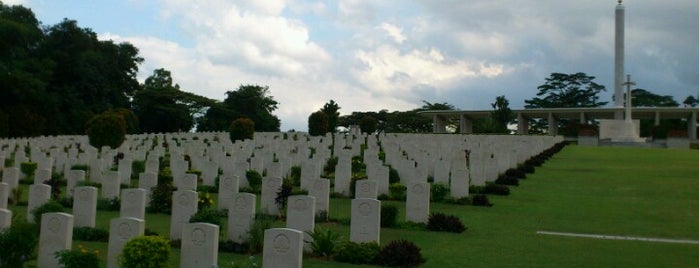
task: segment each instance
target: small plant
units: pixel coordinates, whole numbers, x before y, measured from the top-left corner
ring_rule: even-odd
[[[191,217],[189,222],[191,223],[198,222],[203,222],[221,226],[221,218],[219,212],[213,209],[209,208],[206,208],[202,210],[199,210]]]
[[[313,232],[308,232],[312,239],[310,242],[310,247],[313,253],[317,256],[323,257],[327,257],[332,256],[335,252],[337,243],[342,237],[338,234],[329,229],[323,229],[317,226]]]
[[[366,165],[363,162],[363,158],[359,156],[353,156],[351,160],[351,169],[352,173],[357,173],[361,171],[366,169]]]
[[[405,240],[395,240],[390,242],[381,249],[376,257],[376,264],[384,266],[411,267],[416,267],[425,261],[424,260],[421,254],[421,249],[412,242]]]
[[[214,203],[214,199],[212,198],[210,193],[206,192],[198,192],[198,210],[205,210],[211,207]]]
[[[381,249],[379,245],[373,242],[365,243],[360,243],[352,242],[346,241],[348,242],[341,243],[336,251],[337,253],[334,258],[335,261],[356,264],[373,264],[376,257]]]
[[[89,165],[85,164],[76,164],[71,166],[71,170],[82,170],[86,172],[90,171],[89,170]]]
[[[276,193],[275,202],[276,205],[280,214],[283,216],[286,210],[286,209],[288,198],[292,193],[293,186],[292,186],[290,181],[288,180],[284,180],[278,192]]]
[[[220,240],[219,242],[218,251],[221,252],[235,253],[242,254],[247,253],[249,249],[249,245],[246,243],[238,243],[234,242],[231,240]]]
[[[147,208],[149,213],[158,213],[171,214],[172,194],[175,189],[171,182],[161,182],[160,179],[158,185],[152,188],[151,195],[151,200],[150,204]]]
[[[249,186],[256,192],[260,192],[262,183],[262,177],[257,171],[253,170],[250,170],[246,171],[246,176]]]
[[[292,182],[294,186],[300,186],[301,171],[301,167],[299,166],[295,166],[291,167],[291,170],[289,178]]]
[[[525,179],[526,177],[526,173],[523,171],[519,169],[518,169],[510,168],[512,169],[508,169],[505,174],[511,176],[515,177],[519,179]]]
[[[389,182],[390,184],[399,183],[400,181],[400,177],[398,171],[392,167],[389,167]]]
[[[387,204],[381,206],[381,227],[392,227],[396,225],[398,216],[398,207],[394,205]]]
[[[508,187],[506,185],[494,184],[489,183],[485,186],[483,194],[503,195],[509,195],[510,191]]]
[[[40,206],[33,209],[32,212],[33,218],[35,223],[40,224],[41,222],[41,218],[44,213],[59,212],[65,212],[64,208],[61,204],[54,200],[51,200],[46,203]]]
[[[389,185],[389,195],[391,199],[396,200],[405,200],[406,198],[406,193],[407,187],[399,183],[394,183]]]
[[[328,177],[328,175],[334,173],[335,171],[335,169],[338,163],[338,157],[332,157],[328,159],[323,169],[325,174],[325,177]]]
[[[272,223],[274,219],[264,216],[258,216],[255,220],[249,231],[249,249],[251,253],[258,253],[262,252],[263,248],[264,240],[264,230],[271,228]]]
[[[109,233],[107,230],[89,227],[74,227],[73,230],[73,240],[88,241],[108,242],[109,237]]]
[[[427,228],[429,230],[435,231],[446,232],[461,233],[467,229],[463,224],[459,218],[453,215],[448,215],[441,213],[431,213],[428,219]]]
[[[22,197],[23,191],[21,187],[17,187],[13,189],[12,188],[11,193],[10,204],[14,205],[18,205]]]
[[[112,198],[99,198],[97,201],[97,210],[104,211],[119,211],[121,205],[120,201],[118,197],[114,197]]]
[[[490,203],[490,202],[487,196],[488,195],[479,194],[477,194],[472,197],[472,204],[475,206],[491,206],[494,204]]]
[[[142,268],[162,268],[169,267],[170,250],[170,246],[167,239],[159,236],[141,236],[129,240],[124,246],[118,260],[121,267]]]
[[[32,256],[39,241],[37,225],[18,222],[12,224],[11,228],[0,231],[0,258],[0,267],[22,267],[25,260],[29,259]]]
[[[519,181],[517,177],[512,176],[508,175],[505,174],[500,176],[495,180],[495,184],[497,184],[515,186],[519,185]]]
[[[433,185],[432,183],[430,190],[431,190],[430,197],[431,201],[436,202],[442,202],[446,198],[450,191],[449,187],[446,184],[442,183],[434,183]]]
[[[91,251],[84,248],[81,244],[77,244],[77,249],[59,251],[55,253],[59,263],[65,268],[95,268],[99,267],[99,260],[98,256],[99,252],[98,250]]]
[[[55,175],[52,175],[50,179],[43,182],[45,184],[49,185],[51,188],[51,199],[56,200],[60,199],[61,191],[61,186],[63,186],[65,181],[62,181],[60,176],[58,176],[54,174]]]
[[[20,165],[20,171],[28,178],[33,178],[34,175],[37,168],[38,168],[38,164],[37,163],[29,162],[22,162]]]

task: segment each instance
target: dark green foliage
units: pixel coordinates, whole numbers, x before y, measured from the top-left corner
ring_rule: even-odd
[[[246,171],[246,177],[249,185],[253,190],[255,192],[259,192],[261,189],[262,181],[262,177],[257,171],[253,170],[250,170]]]
[[[97,210],[104,211],[119,211],[121,203],[118,197],[117,197],[110,198],[98,198],[97,203]]]
[[[394,183],[389,185],[389,195],[390,199],[395,200],[405,200],[407,188],[403,185],[399,183]]]
[[[65,185],[66,181],[62,180],[61,181],[61,177],[56,175],[57,174],[52,174],[51,178],[49,180],[42,182],[45,184],[49,185],[51,188],[51,199],[55,200],[59,200],[61,193],[61,186]]]
[[[49,200],[48,202],[40,206],[33,209],[32,212],[33,218],[35,223],[40,224],[41,220],[42,214],[46,213],[55,212],[65,212],[64,208],[61,204],[54,200]]]
[[[292,182],[294,186],[300,186],[301,171],[301,167],[299,166],[295,166],[291,167],[290,177],[289,178]]]
[[[338,162],[338,158],[336,157],[332,157],[328,159],[323,169],[325,174],[325,177],[328,177],[328,175],[334,173],[336,167]]]
[[[89,227],[74,227],[73,230],[73,240],[88,241],[108,242],[109,238],[109,233],[107,230]]]
[[[229,128],[229,136],[232,142],[240,140],[240,141],[248,139],[253,139],[254,135],[255,127],[255,122],[248,118],[238,118],[232,122]]]
[[[312,239],[312,242],[310,243],[310,247],[314,255],[322,257],[327,257],[332,256],[335,252],[338,243],[341,238],[339,234],[329,229],[323,229],[317,226],[313,232],[308,232]]]
[[[20,164],[20,171],[28,177],[32,179],[34,175],[38,166],[38,164],[37,163],[29,162],[23,162],[21,163]]]
[[[17,268],[23,267],[23,262],[32,256],[39,241],[39,236],[38,225],[19,222],[13,222],[12,226],[8,229],[0,231],[0,267]]]
[[[86,249],[82,247],[82,245],[78,244],[78,248],[70,250],[62,250],[55,253],[59,263],[63,268],[99,268],[99,259],[97,253],[99,251],[91,251]]]
[[[278,103],[273,97],[269,95],[269,87],[257,85],[240,85],[237,90],[225,92],[227,96],[223,103],[224,107],[232,112],[233,117],[228,117],[227,121],[235,118],[246,117],[255,122],[254,127],[254,131],[269,132],[279,132],[280,122],[278,117],[272,114],[277,108]]]
[[[287,205],[288,198],[291,194],[292,196],[293,185],[292,185],[290,180],[283,180],[283,182],[279,190],[277,191],[275,199],[275,204],[282,215],[285,213]]]
[[[72,166],[71,165],[71,170],[82,170],[86,172],[90,171],[89,170],[89,165],[83,164],[77,164]]]
[[[399,211],[397,206],[388,204],[384,204],[386,205],[381,205],[381,216],[380,223],[381,227],[393,227],[396,225],[398,218],[398,213]]]
[[[519,169],[515,169],[511,168],[512,169],[508,169],[505,174],[519,179],[525,179],[526,177],[526,173],[523,171]]]
[[[489,183],[485,185],[487,186],[470,186],[469,191],[470,193],[481,194],[505,195],[509,195],[509,188],[505,185]]]
[[[400,181],[400,177],[398,171],[392,167],[389,166],[389,184],[399,183]]]
[[[487,196],[488,195],[481,194],[477,194],[472,196],[472,204],[475,206],[492,206],[492,202],[491,204]]]
[[[309,116],[308,121],[308,131],[309,135],[314,136],[318,136],[323,135],[328,132],[328,116],[324,112],[320,111],[316,111]]]
[[[425,261],[424,260],[421,254],[421,249],[411,241],[403,240],[395,240],[390,242],[381,249],[376,257],[376,264],[383,266],[400,267],[416,267]]]
[[[535,170],[534,166],[526,164],[522,164],[517,168],[526,174],[532,174],[536,171]]]
[[[197,192],[210,193],[216,193],[218,192],[218,188],[217,186],[205,185],[198,185],[196,190]]]
[[[359,156],[353,156],[351,162],[351,172],[353,173],[357,173],[361,171],[366,169],[366,165],[363,162],[363,158]]]
[[[448,232],[461,233],[467,229],[463,224],[459,218],[453,215],[447,215],[443,213],[431,213],[428,219],[427,228],[428,230],[444,232]]]
[[[139,174],[145,172],[145,161],[135,160],[132,163],[132,174],[131,179],[138,179]]]
[[[249,249],[250,246],[246,243],[238,243],[234,242],[231,240],[220,240],[219,242],[218,251],[221,252],[233,253],[242,254],[248,253]]]
[[[170,246],[167,239],[159,236],[141,236],[130,239],[124,246],[118,260],[120,267],[141,268],[162,268],[169,267],[170,251]]]
[[[495,184],[499,184],[506,185],[515,186],[519,185],[519,181],[516,177],[503,174],[505,175],[501,175],[495,180]]]
[[[175,189],[171,182],[164,182],[159,180],[158,185],[152,188],[151,193],[151,199],[150,204],[147,208],[148,213],[160,213],[169,214],[171,213],[172,199],[172,194]]]
[[[448,195],[450,193],[450,189],[446,184],[442,183],[434,183],[433,185],[432,183],[430,190],[431,190],[430,197],[431,201],[436,202],[440,202],[444,200]]]
[[[211,208],[207,208],[205,209],[199,210],[193,215],[191,217],[189,221],[191,223],[201,222],[208,223],[216,225],[221,226],[221,220],[220,213],[216,210]]]
[[[136,134],[140,133],[139,125],[139,121],[137,117],[133,111],[125,108],[117,108],[109,111],[120,115],[124,120],[127,134]]]
[[[108,146],[113,149],[119,147],[125,139],[126,131],[126,123],[123,117],[119,114],[111,112],[105,112],[90,119],[86,125],[86,132],[88,136],[90,145],[97,148],[101,148],[103,146]]]
[[[371,134],[376,132],[378,125],[378,120],[372,116],[368,115],[363,117],[359,123],[360,128],[363,133],[367,133]]]
[[[334,258],[336,261],[341,262],[356,264],[373,264],[376,257],[381,249],[379,245],[373,242],[365,243],[358,243],[346,241],[346,242],[341,243],[336,251],[337,253]]]
[[[264,231],[272,227],[273,218],[262,215],[256,217],[254,222],[249,232],[250,237],[249,242],[249,252],[253,254],[262,252],[264,243]]]

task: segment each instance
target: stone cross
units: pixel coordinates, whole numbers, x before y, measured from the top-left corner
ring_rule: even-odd
[[[627,121],[631,121],[632,117],[631,113],[632,101],[631,90],[631,86],[636,85],[636,83],[631,81],[630,76],[631,75],[627,75],[627,81],[623,83],[622,84],[622,85],[627,87],[626,99],[625,114],[625,118]]]

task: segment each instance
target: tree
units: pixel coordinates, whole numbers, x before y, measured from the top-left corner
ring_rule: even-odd
[[[372,134],[376,132],[377,128],[377,121],[374,117],[370,116],[367,115],[362,118],[359,125],[362,132],[365,133]]]
[[[271,113],[277,109],[278,102],[270,95],[268,86],[250,85],[241,85],[237,90],[225,92],[227,96],[223,103],[225,109],[219,109],[217,115],[207,113],[205,116],[206,120],[220,120],[219,116],[232,116],[235,118],[228,118],[229,121],[240,117],[246,117],[251,119],[255,124],[255,131],[279,131],[280,125],[280,119]]]
[[[90,145],[99,149],[104,146],[108,146],[114,149],[120,146],[125,139],[126,131],[126,123],[123,116],[119,113],[109,111],[93,117],[93,118],[88,121],[86,132],[88,136]]]
[[[547,78],[545,83],[538,87],[537,97],[525,101],[525,109],[538,108],[564,108],[587,107],[599,107],[608,103],[599,101],[599,95],[602,91],[606,91],[605,87],[594,82],[595,77],[581,72],[571,74],[553,73]],[[577,120],[558,120],[559,134],[570,136],[577,136]],[[530,133],[534,134],[543,133],[545,128],[544,120],[530,120]]]
[[[328,118],[328,131],[333,132],[333,134],[336,130],[338,126],[339,112],[340,107],[339,106],[335,101],[331,99],[328,103],[324,104],[323,108],[319,111],[322,111]]]
[[[254,135],[255,123],[251,119],[242,117],[244,118],[239,118],[233,121],[230,126],[229,131],[229,135],[232,142],[239,141],[237,140],[253,139]]]
[[[328,132],[329,118],[323,111],[316,111],[309,116],[308,123],[308,133],[312,136],[316,136],[323,135]]]
[[[679,105],[672,96],[668,95],[658,95],[648,91],[644,89],[631,89],[632,101],[632,105],[635,107],[678,107]]]
[[[509,123],[511,123],[514,118],[514,115],[512,111],[509,107],[509,101],[503,96],[498,96],[493,104],[492,102],[491,105],[494,110],[491,114],[492,119],[496,125],[496,129],[494,129],[494,133],[505,133],[509,134],[509,130],[507,127]]]
[[[699,100],[693,96],[691,95],[690,95],[683,101],[684,107],[695,107],[699,104]]]

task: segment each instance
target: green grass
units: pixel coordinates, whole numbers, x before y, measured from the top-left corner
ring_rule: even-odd
[[[699,266],[699,245],[695,245],[548,236],[535,234],[538,230],[581,233],[699,240],[699,150],[681,150],[568,146],[516,187],[512,187],[510,196],[489,196],[494,207],[480,207],[433,203],[430,211],[456,215],[467,225],[468,230],[460,234],[431,232],[420,230],[382,228],[381,233],[382,244],[397,239],[406,239],[418,244],[427,260],[423,267],[692,267]],[[148,214],[146,227],[166,237],[169,233],[169,216]],[[347,219],[350,215],[350,199],[331,199],[330,218]],[[219,267],[231,267],[231,260],[240,265],[248,263],[248,256],[236,254],[219,253]],[[304,267],[358,267],[304,256]],[[320,226],[334,230],[347,239],[349,235],[349,226],[335,223],[324,223]],[[106,260],[107,243],[74,241],[91,249],[98,249]],[[98,227],[107,228],[109,219],[117,216],[118,212],[98,212]],[[399,219],[404,219],[404,202],[384,201],[399,205],[400,211]],[[179,250],[173,250],[172,265],[176,268],[179,258]],[[254,260],[261,265],[261,255],[256,255]],[[27,207],[14,207],[17,214],[21,210]],[[225,225],[220,233],[225,236]]]

